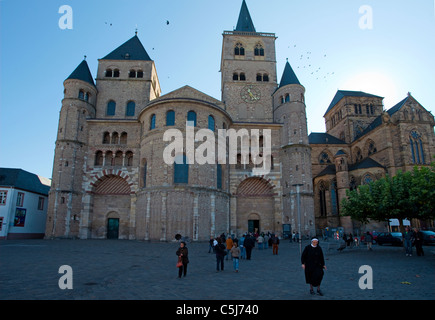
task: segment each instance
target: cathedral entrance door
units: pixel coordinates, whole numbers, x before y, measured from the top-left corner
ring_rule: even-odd
[[[248,232],[255,233],[259,233],[260,231],[260,221],[258,220],[248,220]]]
[[[107,239],[118,239],[119,233],[119,219],[117,218],[109,218],[108,220],[107,235]]]

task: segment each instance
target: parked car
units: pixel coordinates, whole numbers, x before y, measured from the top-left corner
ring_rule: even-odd
[[[423,244],[426,245],[431,244],[435,244],[435,232],[431,231],[421,231],[423,234]]]
[[[398,232],[394,232],[390,233],[379,233],[377,237],[377,242],[379,245],[388,244],[400,246],[404,245],[403,244],[402,237],[402,233]]]

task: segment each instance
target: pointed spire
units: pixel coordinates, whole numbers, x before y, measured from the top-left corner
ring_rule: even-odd
[[[151,59],[140,41],[136,33],[132,38],[127,41],[116,49],[104,57],[103,60],[136,60],[151,61]]]
[[[296,84],[301,85],[296,75],[287,59],[287,60],[283,74],[280,82],[279,87],[280,88],[286,85],[292,84]]]
[[[246,32],[256,32],[254,25],[252,20],[247,6],[245,0],[243,0],[243,1],[237,25],[235,31]]]
[[[86,55],[85,58],[71,74],[66,80],[71,79],[76,79],[84,81],[89,83],[95,86],[95,84],[91,73],[88,65],[86,61]]]

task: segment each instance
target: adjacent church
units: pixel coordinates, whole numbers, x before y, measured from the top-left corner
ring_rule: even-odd
[[[303,235],[312,236],[325,227],[343,227],[348,233],[365,227],[340,214],[340,202],[346,190],[415,165],[429,164],[434,153],[434,117],[410,95],[385,113],[381,97],[362,92],[338,91],[325,114],[327,133],[308,133],[304,88],[288,61],[279,79],[276,68],[275,34],[256,31],[246,4],[243,0],[236,29],[223,32],[221,71],[222,98],[218,100],[187,85],[167,94],[162,94],[155,64],[136,35],[99,60],[95,83],[86,61],[82,61],[64,82],[64,97],[60,114],[46,228],[46,237],[97,239],[112,238],[163,241],[171,241],[177,233],[196,241],[206,240],[223,232],[238,235],[248,231],[269,232],[281,234],[300,228]],[[238,147],[236,164],[218,162],[201,164],[190,160],[185,144],[173,155],[178,161],[168,165],[164,160],[164,151],[171,142],[163,138],[168,129],[176,129],[184,135],[193,127],[194,132],[205,128],[217,137],[219,129],[254,130],[269,134],[269,140],[260,135],[260,155],[267,139],[270,144],[269,171],[265,174],[256,173],[255,157]],[[195,147],[201,146],[202,141],[194,141]]]

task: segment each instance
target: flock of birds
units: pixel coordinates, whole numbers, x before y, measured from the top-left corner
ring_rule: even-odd
[[[302,71],[305,69],[309,74],[311,76],[317,80],[323,80],[327,82],[329,78],[335,75],[335,72],[332,71],[326,72],[326,70],[319,66],[320,67],[314,66],[323,60],[327,58],[327,54],[320,55],[320,61],[318,56],[314,56],[311,51],[303,51],[303,53],[299,52],[296,59],[293,62],[294,66],[298,66],[296,68]],[[294,45],[293,49],[297,49],[297,45]]]

